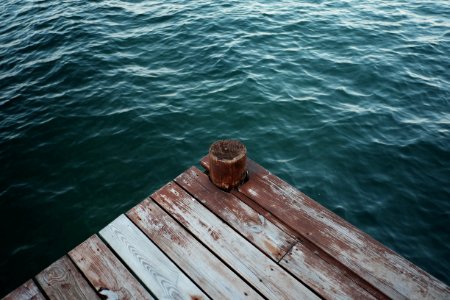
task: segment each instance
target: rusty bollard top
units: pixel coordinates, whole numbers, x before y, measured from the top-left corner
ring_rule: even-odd
[[[238,186],[246,178],[246,165],[247,151],[245,145],[236,140],[221,140],[212,144],[209,150],[209,156],[208,154],[210,168],[209,175],[212,182],[218,187],[228,191]]]

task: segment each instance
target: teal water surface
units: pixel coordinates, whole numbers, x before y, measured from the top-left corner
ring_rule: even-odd
[[[328,208],[449,285],[450,261],[450,5],[449,0],[371,1],[119,1],[4,0],[0,4],[0,183],[0,296],[22,283],[200,159],[213,141],[223,138],[238,138],[246,144],[251,157]]]

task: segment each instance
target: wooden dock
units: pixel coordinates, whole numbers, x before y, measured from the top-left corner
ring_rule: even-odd
[[[200,161],[206,172],[193,166],[123,215],[118,218],[30,280],[9,294],[4,299],[223,299],[412,299],[450,299],[449,287],[367,235],[254,162],[247,160],[248,181],[230,192],[223,191],[211,183],[207,174],[209,168],[208,159]]]

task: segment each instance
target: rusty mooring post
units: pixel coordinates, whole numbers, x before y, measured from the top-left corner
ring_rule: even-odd
[[[218,187],[225,190],[230,190],[243,182],[246,176],[246,165],[247,151],[245,145],[236,140],[222,140],[214,143],[210,147],[208,156],[210,165],[209,174],[211,181]]]

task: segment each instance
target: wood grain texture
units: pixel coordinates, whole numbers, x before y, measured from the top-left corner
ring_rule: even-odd
[[[386,296],[338,261],[312,243],[264,208],[245,195],[234,189],[231,193],[244,202],[284,231],[300,240],[294,249],[301,250],[305,257],[303,263],[299,261],[297,256],[292,257],[293,252],[291,250],[284,258],[281,265],[287,269],[298,278],[316,291],[321,296],[328,299],[334,299],[338,298],[353,299],[368,298],[385,299]],[[207,164],[202,163],[206,169]]]
[[[148,199],[131,209],[127,214],[132,221],[201,288],[213,299],[262,299],[254,290],[233,272],[180,225],[163,210],[152,200]]]
[[[106,227],[100,231],[100,234],[129,267],[149,289],[156,298],[161,299],[207,299],[208,297],[162,252],[124,215],[121,215]]]
[[[99,297],[86,280],[77,269],[70,259],[66,256],[65,256],[55,262],[36,276],[37,281],[50,299],[100,299]]]
[[[320,252],[311,251],[309,247],[299,242],[289,252],[280,263],[284,267],[297,277],[302,279],[305,283],[314,288],[320,295],[326,299],[387,299],[387,297],[380,294],[373,293],[373,291],[368,291],[360,284],[356,278],[347,272],[344,268],[340,268],[335,265],[330,263],[325,259],[320,256]]]
[[[152,198],[184,226],[218,256],[266,297],[270,299],[317,299],[316,295],[255,247],[249,242],[188,194],[180,187],[174,183],[170,183],[152,195]]]
[[[294,230],[290,227],[288,226],[275,216],[267,210],[265,209],[248,197],[236,190],[231,190],[230,193],[250,207],[256,212],[261,215],[270,222],[278,227],[289,235],[298,239],[299,234]]]
[[[384,246],[363,232],[336,215],[249,159],[248,166],[250,180],[240,187],[239,191],[244,194],[282,220],[288,225],[362,278],[390,297],[398,299],[441,299],[450,298],[450,291],[449,287],[399,255]]]
[[[45,298],[39,290],[39,289],[32,279],[30,279],[22,285],[4,297],[3,300],[45,300]]]
[[[272,213],[244,194],[239,192],[237,189],[234,189],[229,192],[232,194],[243,202],[249,206],[254,210],[288,234],[295,237],[301,236],[299,233],[287,225],[281,220],[274,215]],[[205,170],[207,175],[209,171],[209,163],[208,156],[206,156],[201,159],[200,164]]]
[[[96,234],[88,239],[71,251],[70,250],[69,255],[88,280],[101,295],[110,295],[110,298],[125,299],[154,299],[148,292],[128,270],[112,252],[99,238]]]
[[[206,175],[196,168],[192,167],[174,179],[176,182],[233,228],[244,236],[257,247],[278,262],[296,242],[295,238],[291,236],[269,221],[262,215],[258,213],[246,204],[231,194],[221,190],[214,186]]]

